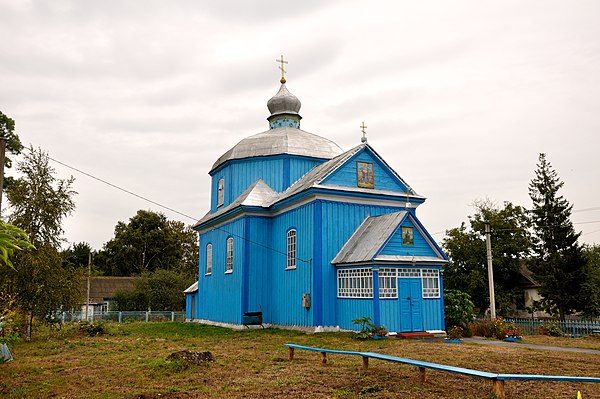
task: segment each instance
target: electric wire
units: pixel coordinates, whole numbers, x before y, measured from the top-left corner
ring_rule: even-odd
[[[67,164],[49,156],[48,159],[61,165],[100,182],[133,196],[180,215],[195,221],[198,221],[198,219],[178,211],[168,206],[159,203],[148,198],[116,185],[82,170]],[[223,228],[216,226],[214,229],[224,232],[229,235],[250,243],[264,248],[273,252],[288,256],[287,253],[260,243],[256,242],[241,235],[229,231]],[[310,263],[312,259],[307,260],[296,256],[296,259],[304,263]]]
[[[49,159],[63,166],[102,183],[133,196],[192,220],[197,221],[198,219],[176,210],[170,207],[157,202],[107,181],[56,159],[48,156]],[[235,237],[279,254],[287,256],[287,253],[260,243],[256,242],[241,235],[229,231],[223,228],[216,226],[214,229],[224,232],[229,235]],[[492,232],[509,231],[517,231],[528,230],[525,228],[507,228],[505,229],[492,229]],[[571,211],[572,213],[589,211],[600,210],[600,207],[590,207]],[[595,221],[572,222],[572,224],[589,224],[600,223],[600,220],[593,220]],[[537,226],[541,228],[566,227],[569,225],[547,225],[545,226]],[[309,263],[313,260],[308,258],[308,260],[296,257],[296,259],[304,263]],[[439,231],[431,234],[432,236],[442,234],[443,234],[447,231]],[[594,233],[600,230],[597,230],[583,234],[584,235]]]

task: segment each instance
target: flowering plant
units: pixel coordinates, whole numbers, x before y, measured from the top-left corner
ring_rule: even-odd
[[[449,339],[459,339],[463,337],[464,335],[464,329],[461,327],[456,325],[454,326],[448,330],[447,335]]]
[[[518,327],[516,327],[513,323],[509,323],[506,333],[506,337],[519,338],[521,338],[521,332]]]

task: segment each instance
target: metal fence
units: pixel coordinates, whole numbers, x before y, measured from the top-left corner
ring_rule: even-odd
[[[551,320],[529,319],[507,319],[507,321],[512,322],[519,328],[524,335],[536,335],[542,333],[549,323],[552,323],[558,326],[565,335],[575,338],[587,335],[600,335],[600,320],[585,321],[567,320]]]
[[[87,320],[91,322],[98,321],[109,321],[121,323],[126,322],[181,322],[185,320],[185,312],[179,311],[108,311],[106,312],[90,312],[87,316]],[[75,312],[62,312],[57,314],[57,318],[62,322],[81,321],[86,320],[86,316],[85,312],[77,311]]]

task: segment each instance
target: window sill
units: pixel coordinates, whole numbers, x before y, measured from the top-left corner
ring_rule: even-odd
[[[229,271],[225,271],[224,274],[231,274],[234,272],[231,270]]]
[[[211,276],[212,274],[212,272],[208,273],[205,273],[205,276]]]
[[[296,270],[296,267],[287,267],[283,270],[287,271],[292,270]]]

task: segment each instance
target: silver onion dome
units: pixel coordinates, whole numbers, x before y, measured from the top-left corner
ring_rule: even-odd
[[[276,95],[271,98],[267,103],[267,106],[272,116],[284,114],[298,115],[301,105],[301,103],[299,99],[287,90],[289,89],[283,83]]]

